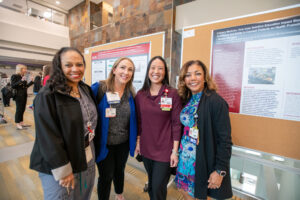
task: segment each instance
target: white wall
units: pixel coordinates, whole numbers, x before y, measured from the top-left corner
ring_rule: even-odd
[[[183,27],[191,26],[215,21],[254,13],[266,11],[293,5],[300,3],[300,0],[197,0],[192,2],[178,6],[176,8],[176,18],[175,31],[181,31]]]
[[[19,13],[0,7],[0,25],[1,29],[0,34],[0,56],[17,57],[21,58],[41,60],[50,61],[53,57],[54,53],[59,49],[64,46],[70,46],[69,32],[69,28],[64,26],[55,24],[32,17]]]

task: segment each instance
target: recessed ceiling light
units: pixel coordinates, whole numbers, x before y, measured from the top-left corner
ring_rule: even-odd
[[[60,2],[61,1],[56,1],[56,5],[57,3],[59,6]]]

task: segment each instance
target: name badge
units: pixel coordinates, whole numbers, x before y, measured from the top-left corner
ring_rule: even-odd
[[[161,97],[160,108],[164,111],[170,111],[172,108],[172,98],[165,97]]]
[[[120,103],[120,98],[118,92],[113,92],[115,93],[110,92],[106,92],[107,100],[109,104],[115,104]]]
[[[191,138],[196,139],[198,138],[198,134],[199,132],[197,128],[195,127],[191,128],[190,127],[189,135]]]
[[[85,150],[86,159],[87,163],[92,160],[92,156],[93,157],[90,145],[86,147]]]
[[[105,116],[108,118],[116,117],[116,108],[106,108]]]

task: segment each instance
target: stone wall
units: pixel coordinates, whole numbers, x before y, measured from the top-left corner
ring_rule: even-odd
[[[170,52],[179,51],[171,47],[174,42],[175,41],[171,41],[173,32],[174,23],[174,2],[178,5],[191,1],[177,0],[115,0],[113,4],[113,22],[93,30],[90,30],[90,10],[91,8],[89,0],[86,1],[71,9],[68,15],[68,22],[70,30],[70,34],[71,46],[77,48],[83,52],[84,48],[136,37],[159,32],[165,32],[165,58],[169,67],[172,67],[171,72],[171,83],[174,87],[175,77],[179,70],[179,66],[173,66],[173,64],[178,65],[178,60],[171,61],[172,53]],[[176,39],[181,37],[176,36]]]

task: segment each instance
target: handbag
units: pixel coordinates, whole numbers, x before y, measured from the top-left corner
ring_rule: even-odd
[[[142,162],[143,160],[143,156],[141,154],[137,154],[137,156],[135,157],[138,162]]]

